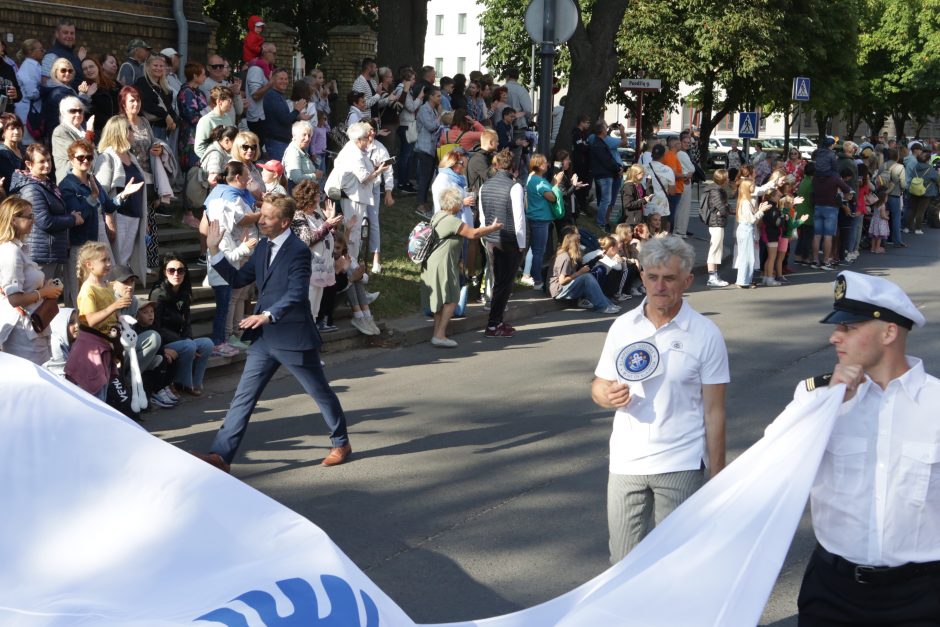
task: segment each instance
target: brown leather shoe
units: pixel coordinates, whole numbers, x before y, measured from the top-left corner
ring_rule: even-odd
[[[322,465],[327,466],[334,466],[339,465],[345,462],[352,452],[351,445],[348,443],[340,447],[335,447],[330,449],[329,453],[322,462]]]
[[[230,474],[230,464],[226,463],[221,457],[221,456],[215,453],[210,453],[206,454],[195,451],[191,451],[191,454],[205,462],[225,472]]]

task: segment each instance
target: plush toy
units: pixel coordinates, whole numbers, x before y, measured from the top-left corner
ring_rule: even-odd
[[[137,323],[136,319],[128,315],[120,315],[119,320],[121,329],[120,342],[124,349],[125,357],[130,366],[130,385],[132,396],[131,409],[138,413],[147,408],[148,402],[143,385],[142,375],[139,365],[136,348],[137,334],[133,327]]]

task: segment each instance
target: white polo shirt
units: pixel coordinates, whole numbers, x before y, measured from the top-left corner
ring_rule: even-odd
[[[940,380],[926,373],[921,360],[908,356],[909,371],[889,382],[884,391],[867,376],[852,399],[842,405],[811,491],[812,520],[816,538],[825,549],[855,563],[874,566],[896,566],[910,562],[940,561],[940,388]],[[818,393],[807,391],[800,383],[795,398]]]
[[[609,330],[595,375],[605,380],[626,382],[630,387],[632,398],[628,406],[616,411],[610,443],[610,473],[627,475],[646,475],[699,469],[704,460],[707,465],[702,385],[725,384],[730,381],[727,351],[722,335],[715,324],[697,312],[685,301],[673,320],[658,329],[644,314],[645,299],[640,306],[618,317]]]

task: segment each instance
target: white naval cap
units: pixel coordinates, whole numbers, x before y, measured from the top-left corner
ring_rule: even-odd
[[[880,320],[897,324],[909,330],[914,326],[922,327],[926,322],[925,318],[902,289],[892,282],[883,278],[850,271],[843,271],[838,276],[834,284],[834,311],[819,322],[833,324],[842,324],[872,320]]]

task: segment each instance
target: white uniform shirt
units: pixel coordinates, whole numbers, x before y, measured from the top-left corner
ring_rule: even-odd
[[[597,377],[612,381],[623,381],[618,371],[618,357],[628,347],[638,342],[649,342],[657,348],[662,366],[645,379],[627,382],[633,396],[629,404],[616,412],[610,442],[610,473],[627,475],[646,475],[699,469],[703,461],[707,462],[702,385],[725,384],[730,381],[727,350],[722,335],[715,324],[694,310],[685,300],[675,318],[658,329],[644,314],[645,299],[641,305],[617,318],[608,332],[603,351],[595,371]]]
[[[867,378],[850,401],[843,403],[811,492],[812,519],[816,537],[825,549],[855,563],[876,566],[895,566],[911,562],[940,561],[940,380],[925,373],[921,359],[907,357],[910,370],[890,382],[885,390]],[[801,383],[794,396],[810,394]]]

